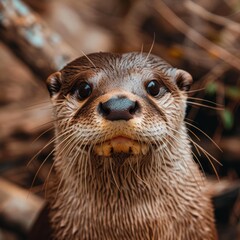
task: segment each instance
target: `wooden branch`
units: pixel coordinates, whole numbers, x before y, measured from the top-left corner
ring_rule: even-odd
[[[15,53],[19,57],[39,76],[44,79],[51,73],[63,67],[66,63],[78,56],[61,38],[58,34],[54,33],[40,17],[29,8],[20,0],[0,0],[0,39],[4,41]]]
[[[50,103],[45,103],[40,105],[32,103],[32,107],[29,107],[29,103],[22,104],[21,106],[17,105],[9,106],[1,109],[0,114],[0,148],[1,162],[3,163],[5,158],[8,162],[12,162],[20,158],[26,159],[26,161],[31,159],[46,143],[50,138],[49,133],[46,139],[42,138],[35,142],[33,141],[37,138],[45,131],[52,128],[51,111]],[[48,149],[43,149],[49,151],[49,147]]]
[[[240,34],[240,24],[229,19],[225,17],[214,14],[208,11],[199,5],[193,2],[193,1],[188,0],[184,2],[184,4],[188,10],[189,10],[201,17],[207,20],[220,25],[224,26],[229,29],[239,34]]]
[[[237,69],[240,70],[240,58],[221,47],[215,44],[206,38],[194,29],[192,28],[177,16],[163,1],[155,0],[155,4],[157,12],[167,21],[179,31],[182,33],[189,39],[207,51],[211,54],[217,57],[228,64]]]
[[[222,149],[226,159],[230,162],[231,161],[236,161],[236,162],[240,161],[240,147],[239,149],[240,143],[240,137],[229,137],[227,138],[223,138],[220,143],[220,146]]]
[[[37,218],[39,213],[44,206],[45,202],[40,198],[32,194],[28,191],[20,188],[15,185],[0,178],[0,222],[4,223],[5,226],[11,228],[16,228],[16,230],[26,235],[28,234]]]

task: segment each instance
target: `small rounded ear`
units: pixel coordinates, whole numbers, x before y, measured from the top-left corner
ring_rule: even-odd
[[[178,68],[176,72],[175,79],[176,83],[180,90],[184,91],[188,91],[190,88],[193,81],[192,76],[187,72],[183,70],[179,69]]]
[[[56,72],[52,74],[51,74],[48,78],[46,82],[47,83],[47,87],[51,97],[52,97],[58,93],[59,93],[59,92],[61,88],[62,83],[61,78],[61,74],[60,72]]]

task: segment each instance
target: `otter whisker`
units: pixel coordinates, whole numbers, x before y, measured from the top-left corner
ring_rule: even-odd
[[[195,138],[199,141],[200,141],[200,137],[199,139],[198,136],[192,131],[188,128],[186,126],[186,128],[190,133],[194,135]],[[196,151],[197,151],[198,156],[202,157],[200,156],[202,156],[199,150],[199,149],[194,146]],[[190,142],[193,141],[194,141],[191,137],[190,135],[188,138]],[[194,154],[194,153],[192,150],[191,152]]]
[[[94,67],[94,68],[98,68],[96,66],[88,56],[81,50],[82,53]]]
[[[192,151],[190,152],[192,153],[194,157],[197,161],[201,169],[202,173],[203,173],[205,178],[207,177],[203,167],[201,163],[201,162],[196,154]],[[194,146],[199,155],[200,157],[201,155],[199,151],[195,145]],[[203,177],[202,180],[203,181],[204,181]]]
[[[222,164],[214,157],[199,145],[195,142],[191,142],[195,145],[196,145],[196,147],[200,149],[207,158],[213,169],[218,180],[220,180],[219,177],[219,176],[215,167],[213,163],[212,164],[212,160],[213,160],[217,163],[222,166]]]
[[[140,53],[142,57],[143,54],[144,44],[142,42]]]
[[[56,127],[52,126],[43,132],[33,140],[32,144],[33,144],[37,141],[45,134],[48,132],[52,131],[52,130]]]
[[[150,48],[145,60],[143,65],[145,65],[149,57],[149,56],[151,53],[155,43],[155,34],[154,32],[153,40]]]
[[[52,165],[53,166],[51,166],[45,181],[43,185],[43,187],[45,190],[45,198],[47,198],[47,186],[49,181],[50,175],[53,169],[55,162],[53,162]],[[71,130],[72,129],[69,129],[64,132],[62,133],[64,134],[59,135],[59,137],[63,137],[65,135],[70,134]],[[64,138],[66,139],[63,139],[61,143],[58,144],[62,145],[62,143],[67,141],[68,139],[69,138]],[[53,152],[54,151],[51,151],[51,155]],[[54,156],[56,157],[59,155]],[[57,141],[57,138],[56,139]]]
[[[57,198],[60,188],[62,184],[63,180],[67,173],[69,173],[69,168],[71,171],[71,167],[74,163],[74,161],[71,161],[70,163],[64,170],[59,183],[57,189],[55,197],[55,199]],[[76,145],[76,139],[72,138],[73,141],[68,141],[72,144],[71,145],[70,144],[71,148],[74,147],[75,143]],[[63,155],[67,158],[68,158],[66,155],[66,154]],[[67,151],[69,152],[70,150],[68,149]],[[72,137],[74,134],[73,132]],[[66,162],[66,159],[65,160]]]
[[[48,186],[50,180],[50,176],[53,170],[55,162],[53,160],[52,166],[51,164],[50,170],[49,170],[46,178],[43,185],[42,189],[45,189],[45,193],[44,196],[46,200],[48,198],[47,194]]]
[[[225,107],[221,104],[219,104],[215,102],[201,98],[193,97],[188,96],[187,98],[189,99],[198,101],[212,104],[221,108]]]
[[[206,156],[210,163],[216,175],[217,179],[219,179],[219,177],[215,167],[212,162],[212,160],[213,160],[219,164],[219,165],[223,165],[220,162],[209,153],[199,145],[190,138],[189,139],[195,147],[196,147],[200,150],[201,150],[204,155]],[[177,130],[172,129],[172,130],[177,132]]]
[[[31,158],[27,164],[27,167],[29,167],[29,166],[36,157],[45,149],[55,142],[55,141],[63,136],[68,134],[67,130],[65,133],[64,131],[64,133],[57,136],[52,137],[48,143],[43,146],[45,147],[43,147]]]
[[[112,176],[116,186],[118,190],[119,192],[120,190],[120,188],[116,180],[115,175],[113,171],[112,164],[112,158],[109,158],[110,162],[110,167]]]
[[[55,150],[56,149],[53,149],[42,162],[39,167],[37,171],[38,172],[36,172],[30,187],[30,192],[31,190],[32,189],[36,179],[41,169],[48,159],[52,154]]]
[[[35,181],[41,169],[48,159],[52,154],[55,150],[56,149],[53,149],[42,162],[39,167],[33,179],[30,189],[32,188]],[[68,131],[67,130],[66,134],[70,133]],[[68,138],[64,139],[64,141],[68,140],[66,139]]]
[[[148,183],[141,178],[138,173],[137,174],[132,166],[131,161],[128,161],[130,167],[132,171],[135,175],[137,178],[138,180],[139,178],[140,182],[144,183],[147,187],[150,187],[149,183]],[[139,168],[138,166],[137,169]]]
[[[202,174],[203,172],[205,179],[206,177],[206,175],[203,167],[201,163],[201,162],[198,157],[194,152],[192,149],[191,152],[194,157],[197,161],[202,171]],[[186,129],[193,134],[198,141],[200,141],[200,138],[192,131],[188,128]],[[193,145],[196,150],[198,155],[201,156],[201,154],[198,148],[197,149],[195,145]],[[190,136],[188,136],[188,140],[191,142],[194,141]],[[204,180],[202,177],[202,182],[204,182]]]
[[[75,144],[71,147],[69,148],[73,148],[76,149],[71,161],[70,165],[71,165],[69,172],[74,171],[73,167],[77,165],[77,170],[78,181],[75,182],[75,186],[76,190],[80,189],[78,187],[80,183],[81,179],[81,174],[83,174],[79,171],[78,170],[80,168],[81,164],[86,164],[87,160],[87,157],[83,158],[84,154],[86,157],[87,155],[85,152],[86,145],[83,146],[83,143],[82,143],[79,145],[74,146]],[[88,144],[87,140],[86,142],[86,136],[84,139],[86,144]],[[72,150],[70,152],[74,150],[72,149]]]
[[[202,88],[189,90],[188,93],[189,94],[198,92],[196,93],[198,93],[204,90],[206,90],[206,88],[204,87]]]
[[[169,154],[165,152],[165,148],[163,148],[161,152],[159,150],[158,154],[160,161],[161,159],[163,163],[162,167],[162,171],[163,170],[165,166],[165,171],[168,171],[168,168],[165,157],[166,155],[168,160],[169,156]],[[167,173],[167,182],[169,186],[170,184],[170,177]]]
[[[57,123],[66,119],[68,119],[68,117],[63,118],[62,116],[62,118],[58,118],[57,120],[57,118],[50,121],[43,123],[45,124],[40,124],[36,127],[31,130],[36,130],[40,129],[45,126],[47,126],[51,124]],[[55,128],[53,127],[55,126],[51,127],[51,128]]]
[[[185,166],[188,170],[197,184],[199,188],[200,188],[199,184],[195,176],[194,175],[193,171],[191,169],[188,165],[185,159],[185,157],[181,157],[183,158],[181,159],[183,162]],[[173,135],[172,135],[170,131],[171,130],[179,134],[180,134],[180,132],[176,130],[171,128],[172,129],[169,129],[169,134],[168,132],[169,136],[171,136],[174,140],[175,136]],[[177,147],[173,146],[172,145],[168,139],[165,139],[165,141],[167,141],[170,146],[172,146],[173,149],[177,149],[175,148]],[[167,150],[168,152],[167,148],[164,148],[165,152]],[[171,158],[171,153],[169,153],[170,155]]]
[[[88,168],[89,165],[89,175],[91,171],[91,163],[89,155],[89,153],[91,150],[91,149],[90,147],[86,155],[87,157],[84,159],[82,158],[85,153],[85,149],[87,145],[88,145],[90,141],[87,137],[87,136],[83,139],[83,142],[80,146],[80,148],[81,148],[83,144],[84,143],[85,143],[85,147],[82,151],[80,156],[79,159],[83,165],[82,169],[85,169],[84,174],[84,182],[85,190],[88,194],[89,191],[88,190],[87,178]]]
[[[186,101],[187,103],[193,105],[201,107],[203,107],[211,109],[221,111],[225,109],[223,108],[217,107],[206,105],[204,104],[191,101]]]
[[[185,122],[186,124],[196,129],[200,132],[206,137],[208,138],[206,139],[209,139],[214,145],[214,146],[222,152],[224,152],[222,150],[218,145],[212,138],[199,128],[192,124],[186,121]]]
[[[210,107],[214,108],[213,107],[217,109],[218,111],[218,109],[223,110],[224,106],[224,105],[202,98],[194,97],[187,96],[187,103],[189,102],[191,105],[192,103],[201,104],[201,102],[205,103],[207,103],[202,105],[205,107]],[[175,96],[174,96],[176,100],[181,100],[182,102],[182,100],[181,96],[177,95]],[[198,101],[200,102],[196,102],[188,101],[188,99]],[[207,105],[205,104],[211,104],[215,106]]]

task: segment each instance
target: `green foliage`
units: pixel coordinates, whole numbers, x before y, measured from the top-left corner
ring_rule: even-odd
[[[230,130],[233,126],[234,122],[234,118],[233,114],[230,110],[226,108],[227,109],[224,109],[221,115],[223,123],[225,129]]]
[[[206,85],[206,89],[205,90],[207,94],[212,95],[216,93],[217,91],[218,86],[217,82],[210,82]]]

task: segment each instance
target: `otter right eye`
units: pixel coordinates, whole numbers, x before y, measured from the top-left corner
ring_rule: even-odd
[[[85,82],[81,82],[78,86],[77,91],[77,95],[80,100],[83,100],[87,98],[91,95],[92,91],[92,87],[89,83]]]

